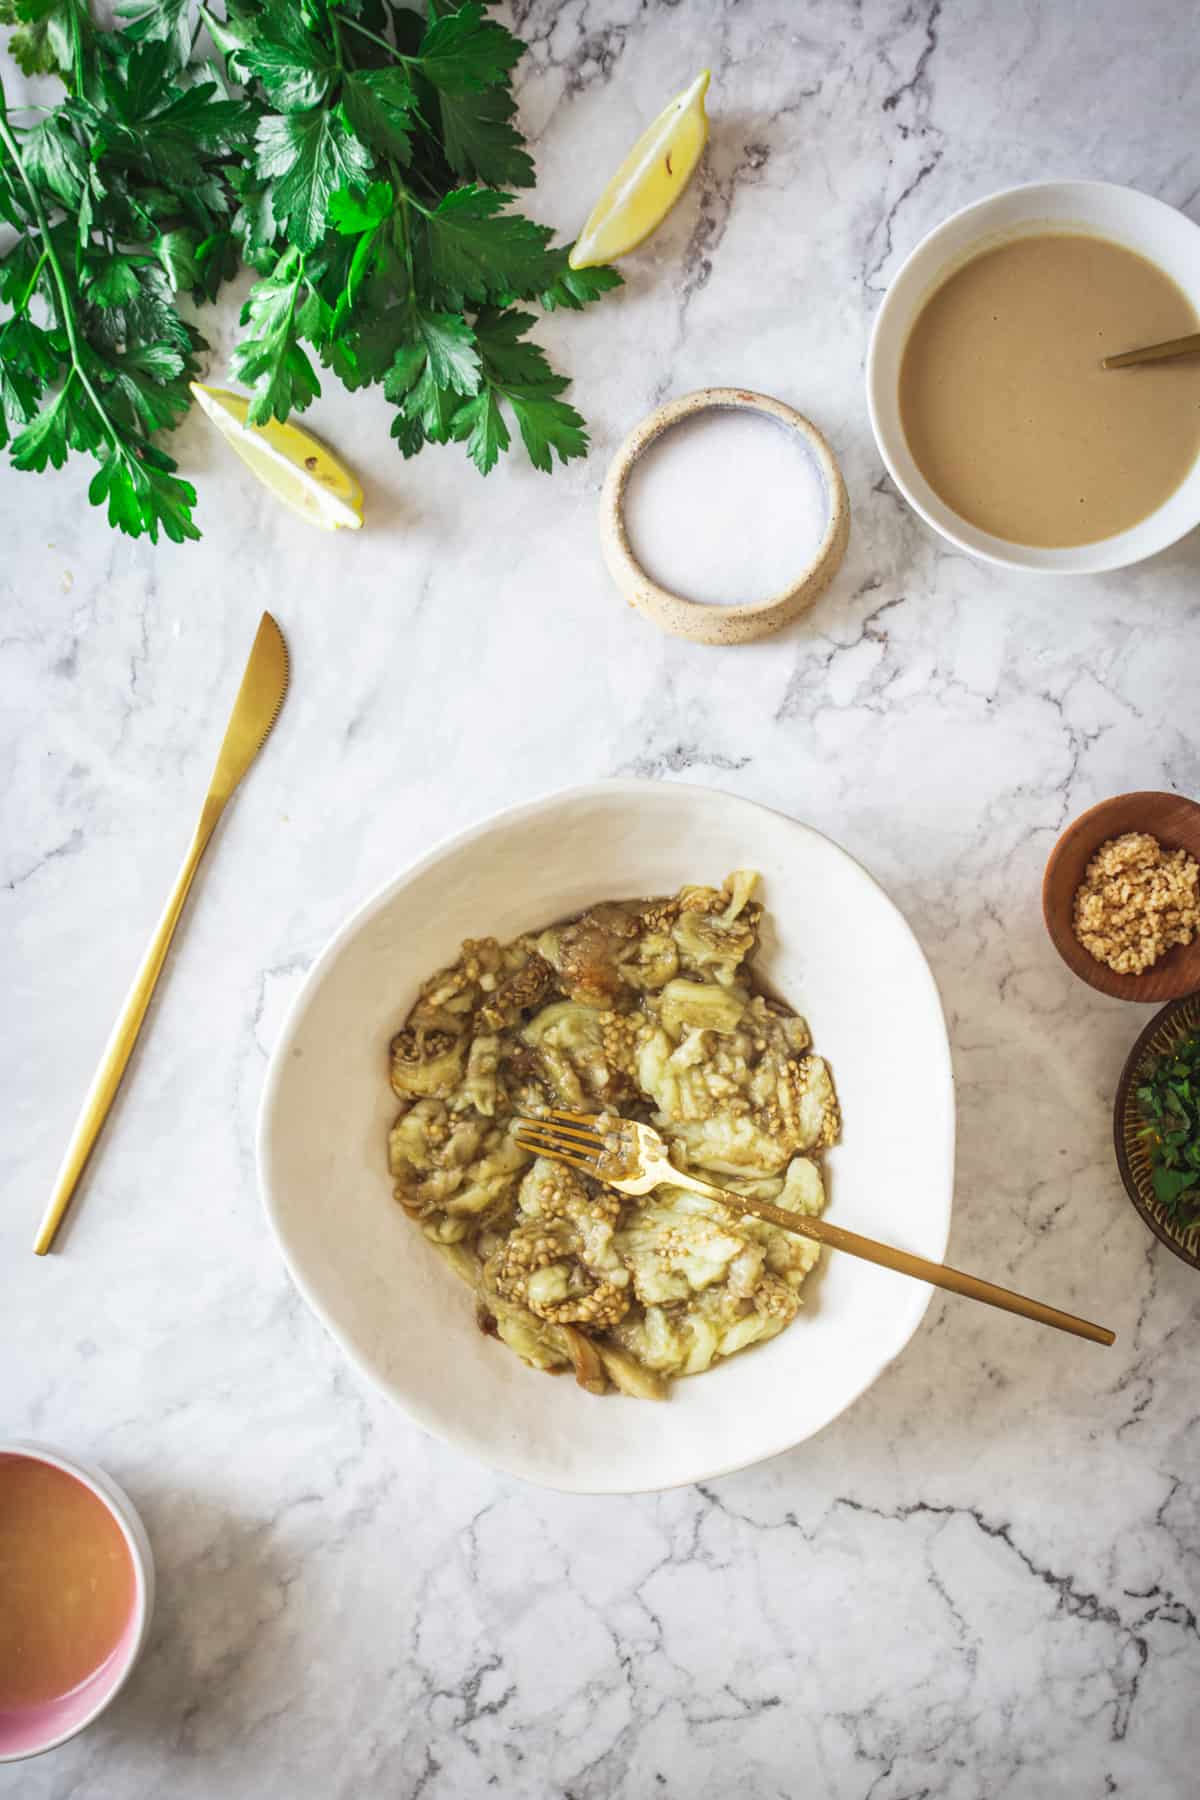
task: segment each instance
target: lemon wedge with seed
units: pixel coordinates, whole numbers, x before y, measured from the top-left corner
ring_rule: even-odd
[[[592,211],[568,259],[571,268],[581,269],[615,260],[636,248],[657,229],[683,192],[701,156],[709,135],[704,100],[711,73],[705,69],[648,127],[619,168]]]
[[[355,477],[326,445],[296,425],[272,420],[260,425],[247,424],[248,400],[244,395],[194,382],[189,385],[197,403],[255,475],[285,505],[312,524],[328,530],[362,528],[363,490]]]

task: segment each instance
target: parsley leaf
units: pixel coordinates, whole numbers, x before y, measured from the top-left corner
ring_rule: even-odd
[[[554,375],[540,346],[523,340],[536,321],[532,315],[515,311],[489,311],[481,313],[477,321],[477,337],[485,358],[488,377],[499,386],[550,387],[553,392],[560,392],[567,384],[565,379]]]
[[[248,76],[260,80],[274,106],[287,113],[317,106],[328,91],[337,69],[331,43],[307,28],[302,9],[285,0],[263,7],[253,28],[243,30],[237,53],[239,68]]]
[[[148,461],[140,463],[131,456],[114,452],[104,457],[89,487],[89,501],[98,506],[107,500],[109,524],[134,537],[146,531],[153,542],[157,542],[159,527],[175,543],[201,536],[190,515],[197,501],[192,485]]]
[[[426,441],[441,443],[463,435],[458,428],[463,396],[474,396],[482,383],[482,368],[472,329],[459,315],[417,313],[413,321],[414,339],[399,346],[384,380],[384,394],[400,408],[391,430],[406,457],[416,453]]]
[[[458,315],[417,313],[413,322],[414,340],[400,345],[384,380],[385,395],[400,408],[391,430],[405,456],[415,454],[426,441],[443,443],[461,435],[457,427],[464,396],[474,395],[481,384],[481,364],[470,326]]]
[[[419,315],[417,327],[421,342],[425,348],[432,377],[439,387],[447,388],[464,395],[474,394],[479,387],[481,376],[481,363],[473,330],[461,316],[451,313]]]
[[[230,172],[231,184],[240,201],[232,222],[232,229],[247,264],[263,272],[273,267],[276,257],[274,246],[279,227],[274,211],[272,187],[270,182],[260,182],[252,169],[241,168]]]
[[[523,140],[512,124],[517,105],[506,88],[495,87],[478,94],[438,96],[444,154],[452,170],[461,177],[504,188],[532,187],[536,181],[533,163],[523,147]]]
[[[253,388],[248,420],[254,424],[275,417],[284,421],[293,410],[304,410],[322,391],[312,363],[298,341],[301,335],[313,335],[319,328],[319,307],[305,291],[304,259],[291,251],[279,267],[284,273],[254,284],[241,313],[242,324],[251,326],[257,335],[243,340],[235,352],[235,367],[238,377]]]
[[[393,158],[405,167],[411,160],[413,134],[416,129],[414,92],[406,72],[401,66],[383,69],[356,71],[345,77],[342,96],[348,120],[359,138],[384,156]]]
[[[62,115],[53,115],[27,132],[22,143],[22,161],[33,182],[49,196],[70,208],[79,204],[87,176],[87,160],[85,151],[71,129],[70,115],[65,107]]]
[[[481,302],[510,293],[522,294],[538,290],[546,281],[552,266],[546,251],[552,231],[516,214],[505,214],[511,196],[469,185],[446,194],[434,210],[423,212],[426,291],[441,291],[459,307],[469,301]]]
[[[430,442],[443,443],[450,441],[453,423],[459,402],[453,390],[440,386],[435,378],[431,364],[427,361],[418,379],[402,402],[401,409],[405,417],[419,422],[425,438]]]
[[[551,369],[540,346],[523,340],[536,321],[532,315],[516,312],[482,314],[475,325],[487,389],[510,405],[531,463],[542,472],[551,472],[555,451],[561,463],[586,454],[589,442],[581,415],[559,398],[568,383]]]
[[[132,42],[163,41],[169,46],[174,62],[181,68],[188,63],[192,45],[192,0],[128,0],[116,8],[118,16],[124,21],[124,36]]]
[[[65,465],[68,453],[67,426],[68,419],[67,406],[69,387],[65,386],[14,439],[12,445],[12,461],[17,470],[41,472],[49,465],[57,469]]]
[[[425,368],[428,360],[428,354],[422,342],[401,344],[396,350],[393,362],[384,379],[384,393],[389,400],[402,401]]]
[[[556,451],[561,463],[586,455],[589,443],[583,419],[573,407],[544,390],[504,389],[504,393],[512,408],[527,452],[533,465],[547,474],[553,469],[552,451]]]
[[[330,197],[329,220],[335,230],[344,235],[367,232],[378,226],[392,211],[395,198],[392,188],[387,182],[374,182],[364,194],[351,188],[340,189]]]
[[[567,259],[571,245],[554,252],[552,259],[556,269],[554,280],[536,296],[542,307],[551,312],[559,308],[577,311],[602,297],[604,293],[623,285],[623,277],[611,266],[597,265],[580,270],[570,269]]]
[[[391,428],[391,435],[397,442],[398,446],[406,460],[415,455],[423,448],[426,441],[424,432],[418,419],[410,418],[403,413],[398,413],[394,419]]]
[[[481,474],[486,475],[495,465],[501,452],[509,448],[510,438],[494,390],[490,387],[459,409],[454,418],[453,433],[456,440],[465,441],[468,454]]]
[[[353,314],[349,326],[339,338],[321,347],[322,360],[336,371],[347,387],[353,390],[386,379],[399,346],[404,343],[411,323],[411,306],[388,306]]]
[[[137,346],[112,359],[105,367],[101,376],[115,413],[131,431],[139,427],[149,433],[174,429],[189,409],[191,397],[188,385],[188,363],[175,346],[165,343]]]
[[[423,75],[446,94],[457,95],[476,93],[503,81],[527,47],[501,25],[486,18],[483,6],[473,1],[457,10],[432,19],[421,43],[419,57]]]
[[[85,291],[90,302],[103,308],[117,307],[138,299],[141,291],[135,266],[129,258],[118,255],[108,255],[92,263]]]
[[[77,23],[81,31],[87,18],[86,0],[2,0],[0,7],[0,23],[16,25],[9,41],[9,49],[18,65],[26,75],[59,74],[65,77],[73,71],[74,31]]]
[[[96,349],[105,354],[131,342],[167,340],[186,353],[199,346],[198,334],[182,318],[176,309],[170,283],[162,268],[149,262],[130,264],[135,271],[134,287],[127,298],[110,291],[103,305],[96,304],[92,289],[85,284],[81,292],[80,316],[88,339]]]
[[[55,378],[66,352],[66,345],[61,333],[43,330],[27,318],[18,316],[8,321],[0,330],[0,368],[27,374],[41,385]]]
[[[7,443],[10,427],[26,425],[36,413],[40,384],[26,372],[9,361],[0,361],[0,447]]]
[[[327,224],[330,195],[339,188],[366,179],[372,168],[371,154],[335,113],[318,107],[303,112],[267,116],[258,123],[256,165],[260,177],[273,183],[272,205],[276,218],[287,221],[290,242],[302,250],[315,248]]]
[[[160,234],[155,241],[154,249],[172,289],[177,292],[193,289],[200,281],[199,248],[194,231],[184,228],[176,228]]]

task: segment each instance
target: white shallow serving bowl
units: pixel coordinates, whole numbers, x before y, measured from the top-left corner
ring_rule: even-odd
[[[971,525],[940,499],[913,460],[901,422],[898,392],[901,357],[912,326],[926,299],[954,269],[976,252],[1012,238],[1041,231],[1078,229],[1113,240],[1155,263],[1173,279],[1200,314],[1200,227],[1174,208],[1135,189],[1091,180],[1028,184],[1002,190],[955,213],[921,240],[897,273],[876,316],[868,351],[866,381],[868,410],[879,451],[893,481],[917,513],[949,542],[986,562],[1044,574],[1087,574],[1129,566],[1167,547],[1200,524],[1200,460],[1164,504],[1132,528],[1089,544],[1059,550],[1027,546],[994,536]]]
[[[934,979],[907,922],[861,865],[819,832],[736,797],[688,785],[619,781],[575,789],[503,813],[439,847],[380,891],[340,929],[307,978],[271,1057],[260,1114],[258,1161],[266,1211],[296,1285],[353,1363],[425,1430],[522,1479],[571,1492],[614,1493],[663,1489],[732,1471],[796,1445],[836,1417],[877,1378],[913,1336],[931,1297],[926,1285],[836,1254],[811,1282],[800,1318],[781,1337],[678,1384],[665,1405],[586,1395],[571,1379],[535,1373],[475,1326],[471,1296],[392,1200],[385,1138],[397,1108],[386,1081],[387,1049],[425,977],[454,958],[464,936],[512,937],[606,899],[667,893],[690,881],[718,881],[739,865],[760,870],[769,917],[758,965],[769,983],[808,1017],[817,1047],[831,1060],[844,1112],[844,1142],[830,1155],[831,1217],[936,1260],[944,1255],[953,1204],[954,1102],[948,1039]]]

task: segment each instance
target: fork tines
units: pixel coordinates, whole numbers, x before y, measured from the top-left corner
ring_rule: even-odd
[[[521,1116],[517,1119],[514,1134],[516,1141],[523,1147],[564,1162],[590,1173],[597,1172],[600,1157],[605,1148],[605,1137],[587,1123],[589,1115],[554,1111],[543,1118]]]

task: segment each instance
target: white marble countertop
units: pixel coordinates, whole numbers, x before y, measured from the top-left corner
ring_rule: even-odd
[[[24,1800],[391,1796],[425,1800],[825,1795],[838,1800],[1119,1795],[1158,1800],[1195,1793],[1200,1448],[1198,1278],[1152,1239],[1123,1198],[1110,1150],[1110,1095],[1143,1010],[1100,1000],[1061,967],[1039,920],[1040,869],[1058,828],[1098,797],[1139,786],[1200,791],[1195,689],[1200,539],[1136,571],[1074,584],[1013,579],[940,550],[884,480],[869,437],[860,378],[868,323],[897,260],[943,214],[997,186],[1054,172],[1125,180],[1195,213],[1200,204],[1200,45],[1186,4],[839,4],[521,0],[523,118],[537,141],[540,214],[565,224],[638,126],[705,61],[713,65],[713,141],[702,175],[612,301],[544,327],[594,433],[593,456],[548,480],[514,459],[483,483],[452,449],[404,465],[387,441],[384,401],[329,393],[311,416],[365,473],[370,528],[354,541],[305,532],[254,489],[198,417],[179,436],[181,461],[202,490],[201,544],[157,549],[118,538],[84,502],[84,470],[36,479],[3,469],[0,936],[4,986],[0,1374],[3,1425],[100,1461],[136,1497],[156,1548],[161,1594],[149,1653],[105,1720],[57,1754],[0,1771],[0,1793]],[[1113,1324],[1119,1345],[1103,1353],[940,1295],[906,1354],[852,1411],[794,1454],[707,1487],[634,1500],[585,1500],[529,1490],[431,1442],[359,1386],[289,1284],[258,1207],[251,1143],[265,1057],[302,974],[346,911],[436,836],[547,786],[623,772],[720,785],[809,819],[861,857],[903,905],[935,967],[951,1023],[960,1097],[960,1173],[951,1260]],[[808,621],[773,642],[725,653],[665,640],[617,601],[600,564],[593,510],[608,454],[659,397],[726,381],[767,389],[812,415],[838,448],[855,513],[847,565]],[[77,1105],[184,846],[243,657],[264,604],[278,612],[294,654],[293,694],[199,881],[144,1042],[59,1255],[35,1263],[28,1246]],[[229,301],[209,327],[218,375],[232,331]],[[524,685],[531,698],[498,742],[492,717]]]

